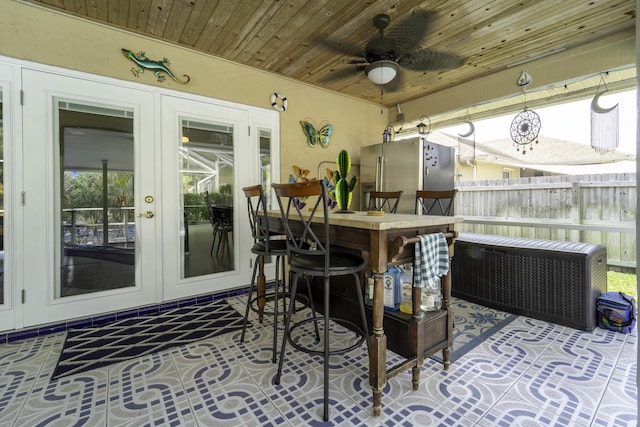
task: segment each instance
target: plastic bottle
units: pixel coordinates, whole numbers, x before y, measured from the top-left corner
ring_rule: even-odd
[[[411,314],[413,313],[412,301],[413,275],[412,264],[407,264],[403,267],[403,271],[400,277],[400,288],[401,294],[400,307],[400,311],[404,313]]]
[[[373,305],[374,283],[374,277],[370,275],[368,275],[366,280],[365,299],[365,303],[370,306]]]
[[[438,280],[437,285],[432,287],[422,288],[421,301],[421,310],[427,312],[440,310],[442,305],[442,296],[441,289],[440,280]]]
[[[388,269],[383,276],[383,287],[384,293],[383,304],[385,309],[395,311],[399,310],[400,298],[400,284],[399,277],[401,273],[399,268],[394,266]]]

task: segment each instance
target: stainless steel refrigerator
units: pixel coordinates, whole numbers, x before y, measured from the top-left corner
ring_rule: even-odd
[[[361,195],[362,209],[366,211],[369,199],[368,193],[372,191],[404,191],[396,213],[414,213],[415,203],[415,195],[417,190],[450,190],[454,188],[455,172],[455,151],[453,147],[448,147],[417,138],[378,144],[362,147],[360,151],[360,165]],[[435,215],[442,215],[439,211],[431,212]]]

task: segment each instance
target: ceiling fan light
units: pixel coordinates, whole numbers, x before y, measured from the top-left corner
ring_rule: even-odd
[[[367,66],[366,70],[366,74],[370,81],[378,85],[383,85],[388,83],[392,81],[396,76],[398,72],[398,65],[394,61],[386,60],[380,60],[372,63]]]

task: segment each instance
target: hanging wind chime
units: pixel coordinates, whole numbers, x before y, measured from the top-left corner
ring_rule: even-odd
[[[474,160],[476,159],[475,126],[470,117],[469,111],[467,110],[465,118],[465,123],[468,127],[467,131],[463,133],[458,133],[458,151],[460,159],[465,161]]]
[[[609,72],[601,74],[595,97],[591,100],[591,146],[597,152],[604,155],[606,153],[615,151],[619,145],[619,110],[617,102],[614,106],[607,108],[599,106],[599,98],[609,90],[606,85],[605,76]],[[602,86],[605,90],[600,90]]]
[[[517,82],[518,86],[523,87],[524,101],[524,110],[516,116],[511,123],[510,130],[511,137],[516,147],[517,151],[522,151],[522,155],[526,154],[527,148],[530,152],[533,148],[533,143],[538,144],[538,136],[541,126],[541,121],[539,116],[535,111],[527,109],[526,102],[526,87],[532,80],[530,75],[523,71]]]

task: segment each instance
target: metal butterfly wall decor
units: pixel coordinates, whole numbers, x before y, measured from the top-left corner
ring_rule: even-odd
[[[330,138],[333,132],[333,125],[329,124],[325,125],[318,130],[317,131],[314,125],[306,121],[300,121],[303,132],[307,138],[307,142],[310,147],[313,147],[319,143],[323,148],[327,148],[330,141]]]

